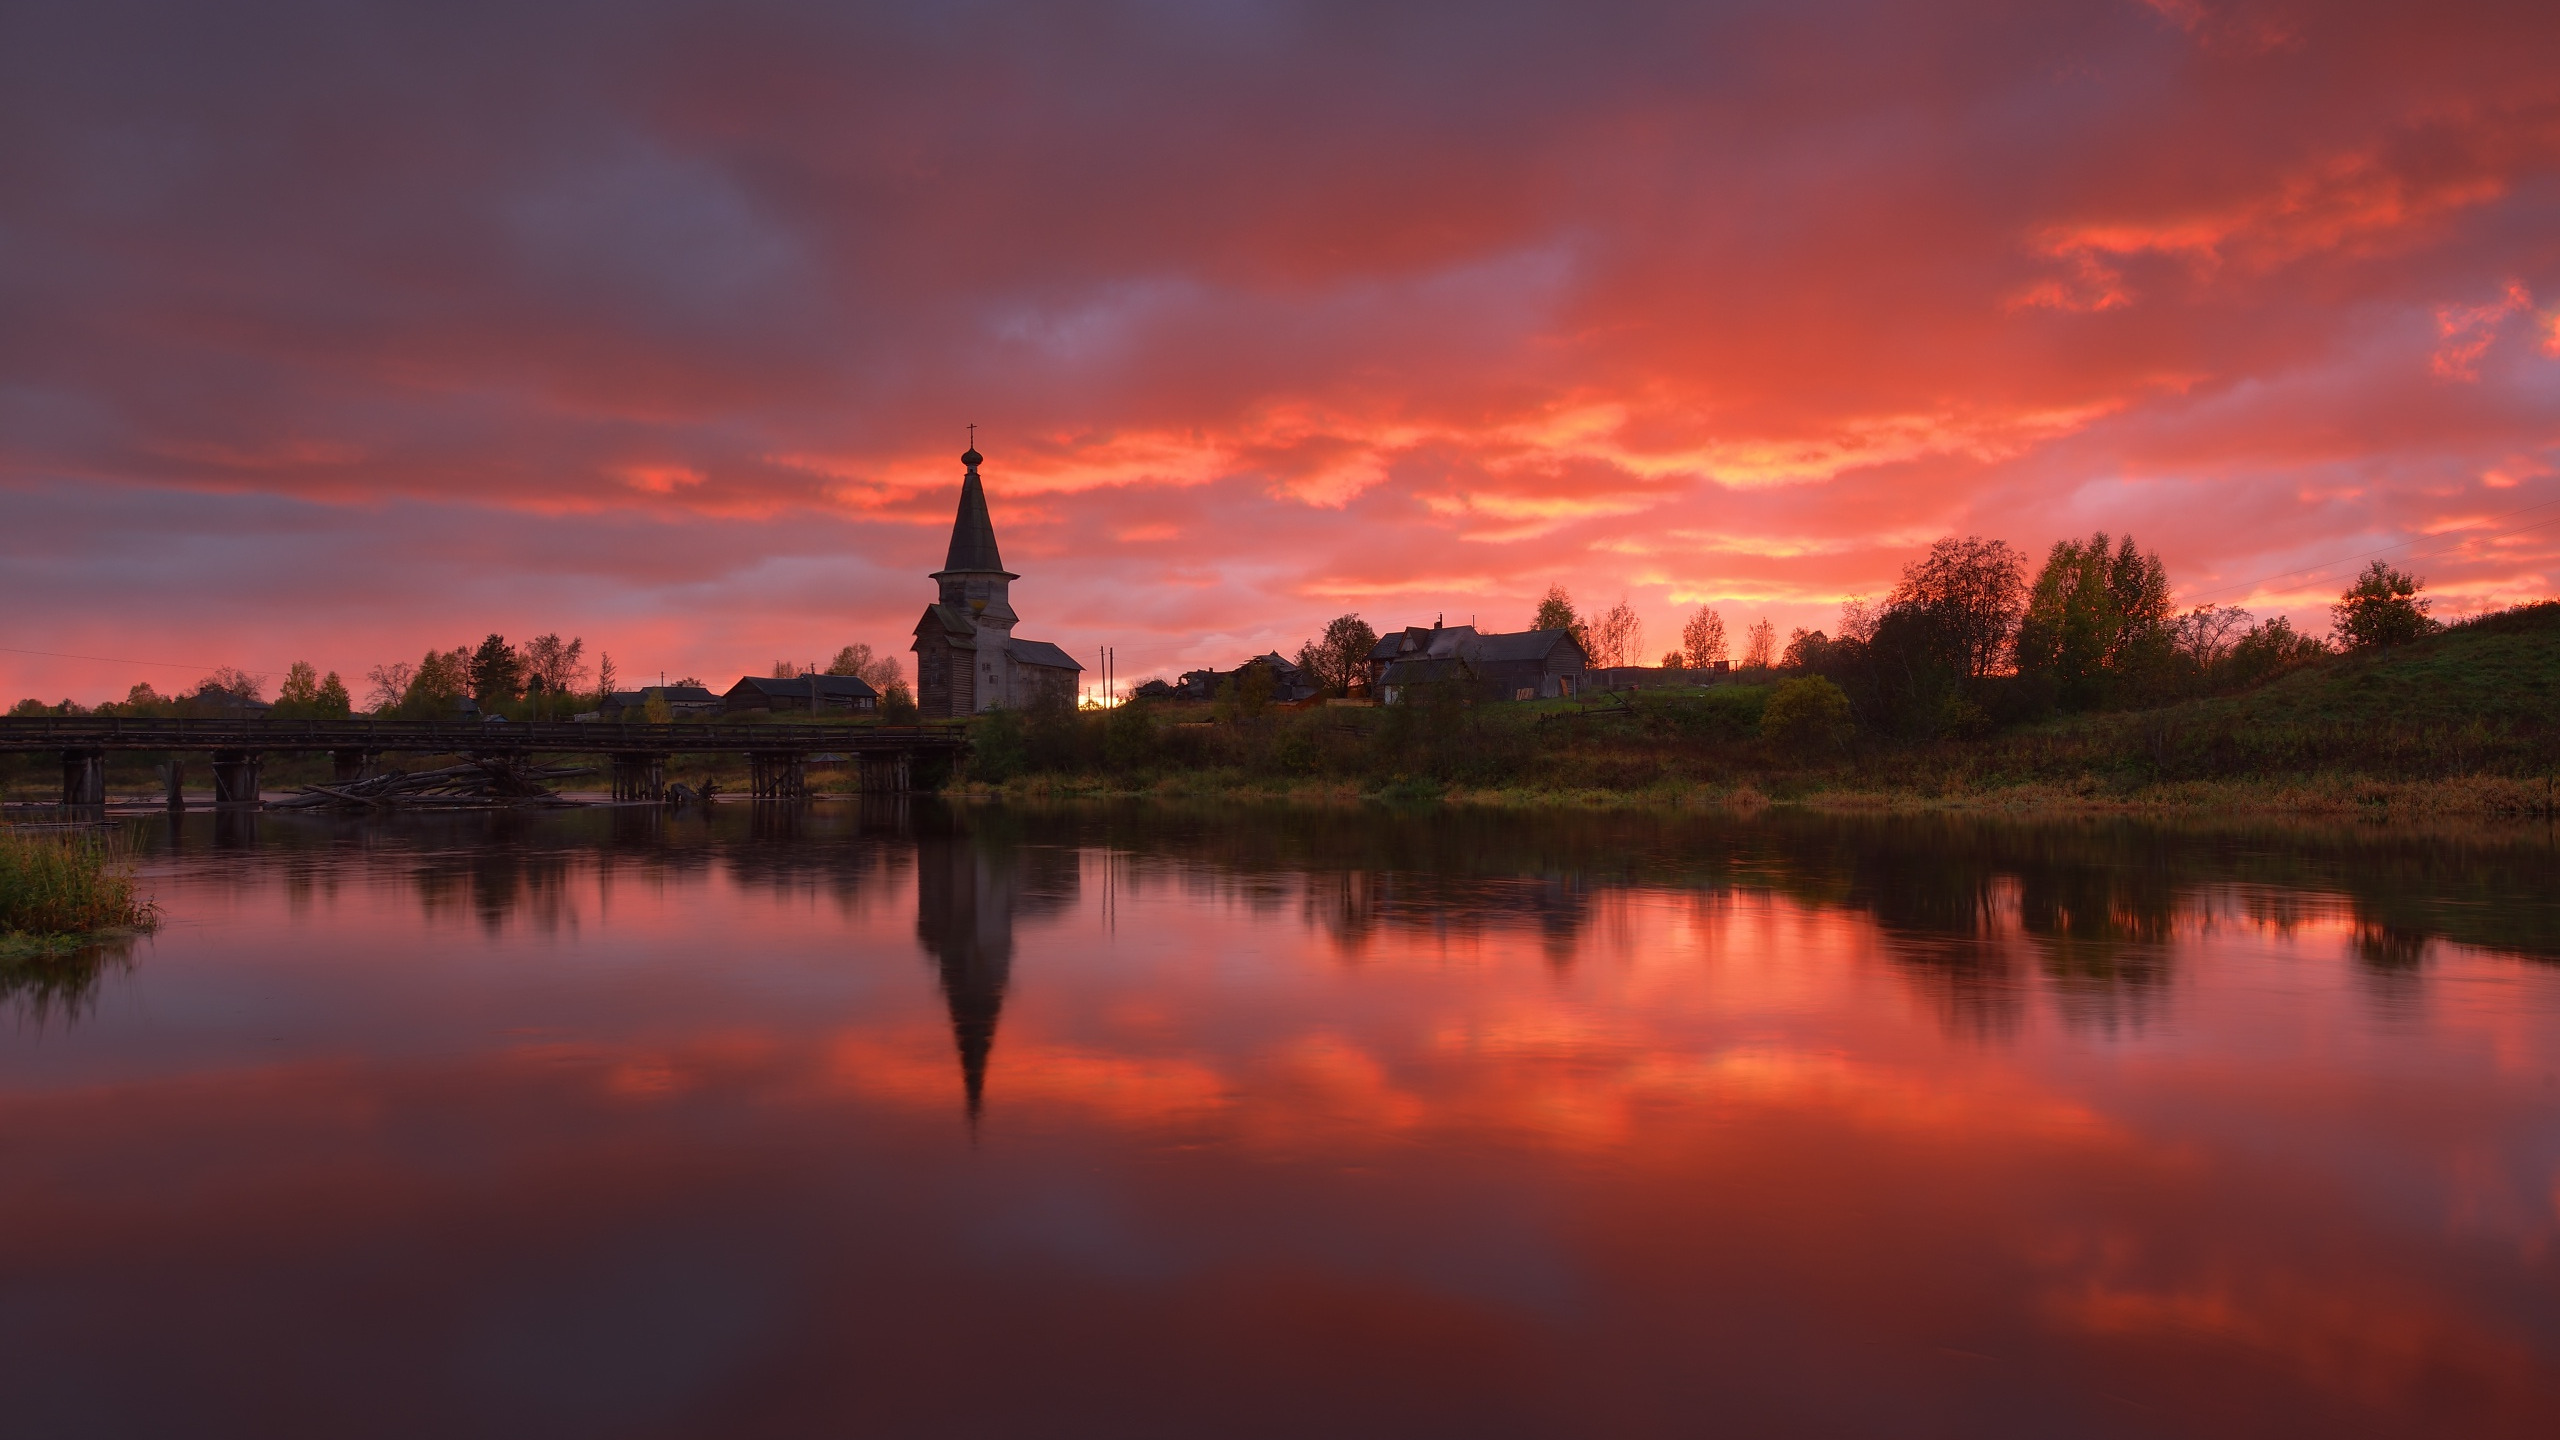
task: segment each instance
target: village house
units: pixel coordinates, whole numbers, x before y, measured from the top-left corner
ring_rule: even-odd
[[[750,712],[873,713],[879,700],[876,689],[859,677],[809,674],[791,678],[743,677],[721,697],[725,714]]]
[[[917,658],[917,696],[920,713],[927,718],[963,718],[996,708],[1025,708],[1040,698],[1072,698],[1083,667],[1057,645],[1013,636],[1018,617],[1009,602],[1009,583],[1020,576],[1003,569],[978,468],[984,458],[972,447],[961,456],[965,472],[945,566],[930,577],[938,583],[938,597],[920,616],[911,647]]]
[[[700,685],[679,684],[610,693],[601,704],[598,712],[603,720],[638,722],[643,718],[649,697],[654,694],[663,698],[671,717],[676,719],[707,718],[720,714],[724,708],[722,698]]]
[[[1457,682],[1477,699],[1524,700],[1570,696],[1585,690],[1589,658],[1570,630],[1557,629],[1483,634],[1471,626],[1450,627],[1436,622],[1432,627],[1411,626],[1383,637],[1369,654],[1370,690],[1384,704],[1400,703],[1414,687]]]
[[[1231,671],[1204,669],[1184,673],[1168,693],[1181,698],[1206,701],[1215,699],[1221,686],[1232,683],[1241,692],[1251,671],[1258,667],[1269,670],[1273,678],[1272,701],[1279,703],[1292,703],[1312,698],[1322,688],[1303,667],[1273,651],[1251,658]]]

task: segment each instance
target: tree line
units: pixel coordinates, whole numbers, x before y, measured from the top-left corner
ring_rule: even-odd
[[[2134,708],[2248,688],[2335,651],[2371,649],[2414,641],[2440,628],[2416,578],[2374,560],[2333,606],[2328,637],[2297,631],[2286,616],[2259,617],[2237,606],[2200,605],[2178,613],[2162,561],[2131,538],[2102,533],[2057,542],[2030,578],[2024,555],[2001,540],[1943,538],[1908,566],[1883,602],[1849,601],[1834,632],[1796,630],[1772,668],[1818,678],[1834,688],[1860,729],[1912,739],[1980,734],[1992,727],[2069,712]]]
[[[367,673],[361,703],[337,671],[322,673],[306,660],[292,663],[267,713],[274,718],[344,719],[359,711],[384,719],[451,720],[469,699],[485,714],[505,714],[524,719],[557,719],[597,708],[621,681],[610,653],[600,653],[591,668],[583,638],[547,633],[516,645],[494,632],[477,644],[428,650],[418,662],[396,661],[374,666]],[[63,715],[144,716],[222,715],[265,701],[266,677],[223,666],[210,673],[191,691],[163,695],[147,682],[133,684],[124,700],[86,707],[67,699],[52,705],[33,699],[20,700],[9,713],[15,716]],[[895,659],[859,642],[843,647],[824,669],[777,661],[772,674],[785,679],[812,673],[860,677],[883,694],[883,714],[913,718],[914,701]],[[701,686],[701,680],[687,675],[666,686]]]

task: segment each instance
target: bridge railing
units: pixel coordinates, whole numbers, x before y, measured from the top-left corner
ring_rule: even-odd
[[[0,718],[0,750],[103,748],[123,749],[368,750],[427,752],[552,751],[561,753],[936,750],[963,746],[966,738],[956,725],[835,725],[780,723],[468,722],[382,720],[368,717],[338,720],[40,716]]]

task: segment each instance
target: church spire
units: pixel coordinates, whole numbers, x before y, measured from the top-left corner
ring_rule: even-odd
[[[943,572],[1004,572],[998,549],[978,468],[984,458],[972,447],[961,456],[966,471]]]

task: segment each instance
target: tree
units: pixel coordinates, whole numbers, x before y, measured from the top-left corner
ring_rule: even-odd
[[[1575,632],[1579,639],[1583,624],[1565,587],[1559,582],[1552,585],[1539,602],[1530,628],[1534,630],[1549,630],[1560,629]]]
[[[1328,693],[1342,695],[1365,679],[1369,654],[1376,646],[1378,637],[1373,629],[1355,613],[1342,615],[1329,622],[1322,636],[1302,644],[1295,662],[1311,674]]]
[[[1922,558],[1905,567],[1900,580],[1886,602],[1886,610],[1917,609],[1932,612],[1935,628],[1960,646],[1966,675],[1975,679],[1993,673],[2007,657],[2024,598],[2023,557],[2004,542],[1973,537],[1939,539]]]
[[[1748,629],[1746,647],[1739,667],[1745,669],[1767,669],[1772,665],[1776,653],[1775,626],[1764,616]]]
[[[1726,631],[1720,614],[1711,608],[1702,605],[1683,627],[1680,652],[1688,666],[1694,668],[1711,668],[1714,663],[1728,659]]]
[[[905,725],[915,723],[918,717],[918,706],[904,677],[892,677],[881,691],[880,713],[884,721],[891,724]]]
[[[1800,627],[1792,631],[1789,642],[1778,663],[1781,668],[1797,671],[1812,671],[1822,669],[1829,656],[1832,642],[1824,632],[1817,630],[1810,631]]]
[[[307,718],[311,715],[319,697],[319,674],[310,662],[298,660],[290,666],[286,677],[279,688],[274,708],[280,718],[289,717]]]
[[[334,719],[345,718],[351,710],[347,688],[334,670],[323,679],[309,662],[296,661],[279,689],[273,712],[278,718]]]
[[[2173,651],[2199,675],[2208,675],[2225,662],[2236,639],[2250,628],[2253,618],[2250,612],[2239,607],[2207,605],[2196,606],[2170,626]]]
[[[2168,582],[2158,557],[2143,553],[2129,534],[2110,551],[2110,537],[2100,531],[2085,542],[2066,539],[2055,544],[2029,592],[2013,649],[2017,671],[2051,686],[2053,698],[2069,708],[2087,708],[2118,697],[2175,653]]]
[[[825,674],[860,678],[884,694],[892,683],[899,679],[902,672],[896,656],[875,654],[868,644],[858,642],[844,646],[829,664]]]
[[[2320,638],[2295,632],[2288,618],[2278,614],[2252,627],[2234,642],[2222,668],[2224,684],[2236,687],[2248,687],[2299,667],[2329,652]]]
[[[1761,737],[1797,755],[1830,752],[1847,739],[1851,730],[1851,707],[1847,696],[1837,684],[1820,675],[1802,675],[1783,681],[1769,697],[1760,720]]]
[[[368,693],[368,708],[375,713],[386,713],[398,707],[407,695],[416,673],[416,667],[403,661],[371,667],[366,678],[371,688]]]
[[[519,699],[524,687],[524,667],[522,659],[498,633],[488,635],[468,660],[468,692],[485,707]]]
[[[555,632],[534,638],[523,647],[522,658],[527,688],[536,698],[538,706],[546,713],[564,697],[576,694],[585,682],[587,673],[583,661],[583,639],[574,637],[564,642]]]
[[[2332,608],[2333,634],[2342,649],[2366,650],[2413,642],[2443,627],[2428,615],[2433,601],[2417,598],[2424,580],[2396,570],[2377,558]]]
[[[1641,620],[1623,596],[1620,601],[1585,625],[1585,649],[1592,665],[1602,667],[1622,666],[1640,663],[1643,628]]]
[[[256,701],[262,698],[265,677],[250,674],[235,667],[226,666],[218,668],[198,683],[197,693],[202,694],[208,690],[217,691],[238,701]]]
[[[618,677],[615,665],[607,651],[600,654],[596,678],[596,682],[600,699],[613,693]]]
[[[1664,653],[1660,662],[1660,669],[1689,669],[1685,656],[1681,650],[1673,649]]]
[[[458,647],[450,652],[428,651],[415,669],[398,708],[404,717],[415,719],[450,719],[458,701],[469,692],[471,680],[470,669],[473,653],[468,647]]]

